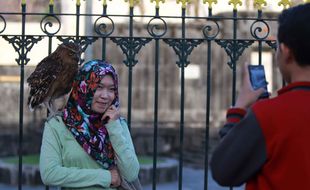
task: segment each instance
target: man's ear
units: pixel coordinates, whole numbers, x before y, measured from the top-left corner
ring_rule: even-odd
[[[286,63],[292,63],[290,62],[294,60],[294,55],[292,51],[286,44],[282,43],[281,43],[279,47],[280,49],[280,51],[282,55],[285,60]]]

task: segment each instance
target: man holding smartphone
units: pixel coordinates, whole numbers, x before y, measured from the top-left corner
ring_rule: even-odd
[[[238,186],[246,182],[246,190],[310,190],[310,71],[310,3],[306,3],[283,11],[279,17],[278,21],[279,25],[278,32],[278,45],[276,57],[281,74],[288,85],[278,91],[278,96],[273,98],[257,101],[259,96],[266,91],[264,87],[254,90],[250,82],[248,68],[244,69],[243,84],[240,90],[235,106],[227,111],[227,122],[221,130],[220,134],[222,138],[220,144],[216,149],[211,160],[211,169],[213,177],[220,185],[227,186]]]

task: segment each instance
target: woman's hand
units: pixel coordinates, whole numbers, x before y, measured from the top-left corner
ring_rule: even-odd
[[[119,172],[117,168],[112,169],[110,170],[111,174],[111,187],[114,188],[119,187],[121,183],[121,180]]]
[[[113,120],[111,121],[116,120],[120,117],[120,112],[119,107],[118,109],[115,105],[111,105],[106,111],[102,117],[102,121],[103,120],[107,119],[107,122],[111,122],[109,121]]]

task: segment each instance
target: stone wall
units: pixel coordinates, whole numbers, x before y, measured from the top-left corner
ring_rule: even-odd
[[[183,145],[183,160],[185,164],[190,165],[197,167],[204,167],[206,145],[208,144],[208,156],[210,156],[219,139],[217,136],[217,130],[211,129],[209,133],[210,137],[206,138],[206,129],[202,127],[189,127],[186,123],[184,128]],[[157,144],[157,153],[159,156],[170,157],[177,159],[179,159],[180,145],[180,129],[179,123],[169,124],[168,122],[168,126],[160,125],[158,129]],[[153,156],[154,147],[153,143],[154,137],[154,128],[146,126],[142,127],[133,127],[131,131],[132,137],[135,147],[137,153],[141,155],[146,155]],[[173,128],[172,125],[176,125]]]
[[[2,129],[1,128],[2,132],[0,135],[0,157],[14,156],[18,155],[18,151],[19,147],[18,143],[19,141],[19,135],[18,131],[10,129]],[[43,128],[37,128],[29,127],[24,131],[23,140],[23,145],[22,143],[23,149],[23,154],[25,155],[32,154],[36,154],[40,152]]]

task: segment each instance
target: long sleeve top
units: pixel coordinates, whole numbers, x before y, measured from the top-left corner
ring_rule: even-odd
[[[88,155],[78,143],[62,121],[61,117],[57,117],[46,122],[43,134],[40,157],[40,172],[43,183],[47,185],[58,186],[62,187],[62,189],[97,190],[111,190],[114,188],[110,188],[111,182],[111,174],[109,170],[105,170]],[[131,138],[126,121],[123,119],[119,119],[115,121],[112,121],[106,125],[114,151],[118,158],[117,166],[122,176],[128,181],[132,181],[138,178],[139,168],[139,163],[135,153],[134,147]]]
[[[224,186],[237,186],[246,183],[246,190],[275,190],[310,189],[310,153],[309,149],[310,143],[310,100],[310,82],[294,82],[278,91],[278,96],[274,98],[260,101],[254,104],[249,110],[245,110],[234,108],[228,110],[227,115],[227,122],[221,130],[220,134],[222,137],[221,142],[214,152],[211,161],[211,169],[214,179],[220,184]]]

